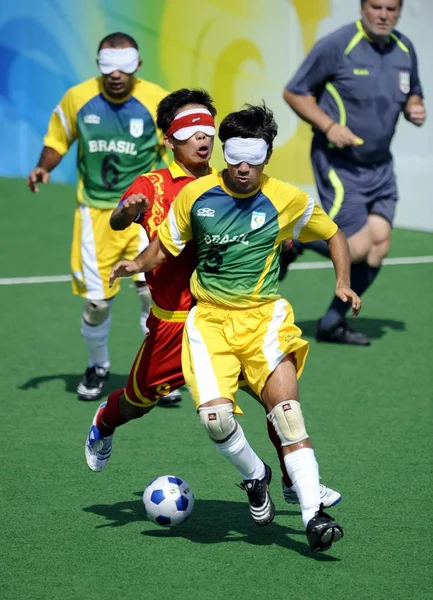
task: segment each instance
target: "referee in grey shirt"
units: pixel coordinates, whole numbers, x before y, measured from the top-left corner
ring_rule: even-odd
[[[403,0],[361,0],[361,19],[337,30],[317,42],[284,90],[284,99],[301,118],[311,124],[314,132],[311,151],[311,159],[318,191],[323,208],[347,236],[352,258],[351,286],[361,296],[373,282],[389,249],[391,232],[397,198],[397,190],[390,146],[400,114],[417,126],[422,126],[426,118],[415,50],[410,40],[394,28],[402,10]],[[348,306],[335,296],[326,313],[318,322],[317,337],[318,341],[360,345],[367,345],[371,342],[366,336],[349,328],[345,318]],[[288,256],[282,255],[281,278],[285,275],[288,263],[307,246],[327,256],[327,245],[318,243],[302,244],[296,241]]]

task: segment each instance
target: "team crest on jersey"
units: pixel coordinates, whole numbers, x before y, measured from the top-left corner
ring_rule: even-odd
[[[399,74],[399,87],[401,92],[405,94],[408,94],[410,90],[410,73],[406,71],[400,71]]]
[[[265,223],[266,219],[266,213],[261,212],[253,211],[251,219],[251,228],[254,229],[258,229],[262,227]]]
[[[144,123],[143,119],[130,119],[130,124],[129,129],[130,133],[133,137],[138,138],[143,135],[144,127]]]

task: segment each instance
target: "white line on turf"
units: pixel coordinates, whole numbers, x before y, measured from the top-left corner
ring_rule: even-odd
[[[388,258],[384,260],[383,265],[387,266],[420,264],[433,263],[433,256],[419,256],[417,257],[408,257]],[[302,262],[294,263],[289,266],[289,270],[306,270],[325,269],[329,269],[333,267],[332,263],[329,261],[317,261],[315,262]]]
[[[56,276],[37,276],[27,277],[5,278],[0,278],[0,285],[38,284],[43,283],[61,283],[68,282],[72,279],[70,275],[60,275]],[[385,259],[383,264],[386,266],[409,265],[433,263],[433,256],[417,256],[415,257],[407,257],[389,258]],[[329,261],[316,261],[314,262],[302,262],[291,264],[289,268],[291,270],[311,270],[330,269],[334,265]]]

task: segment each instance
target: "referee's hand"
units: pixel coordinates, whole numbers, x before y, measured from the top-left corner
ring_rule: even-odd
[[[406,119],[410,122],[417,126],[421,126],[425,123],[426,119],[426,110],[424,105],[418,104],[413,104],[405,113]]]
[[[334,123],[328,130],[326,134],[328,141],[338,148],[343,148],[349,146],[357,146],[363,144],[363,140],[357,136],[346,126],[342,126],[338,123]]]

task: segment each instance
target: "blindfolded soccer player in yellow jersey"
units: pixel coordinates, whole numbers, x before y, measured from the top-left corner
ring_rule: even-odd
[[[38,165],[29,175],[27,183],[32,192],[39,192],[38,183],[48,183],[51,172],[61,161],[76,139],[78,143],[78,184],[71,259],[73,293],[84,298],[81,325],[81,331],[88,349],[88,366],[76,391],[81,400],[94,400],[101,397],[110,366],[108,339],[110,329],[112,301],[119,291],[119,285],[109,288],[108,281],[112,265],[123,256],[132,258],[149,243],[143,229],[136,224],[122,233],[112,231],[109,222],[112,211],[117,205],[120,196],[139,174],[165,166],[166,153],[161,134],[156,125],[156,110],[158,104],[168,93],[157,85],[135,76],[141,64],[137,42],[125,33],[113,33],[104,38],[99,45],[97,63],[102,76],[92,78],[69,89],[52,113]],[[141,304],[140,324],[144,333],[152,299],[142,275],[135,281]]]
[[[195,239],[198,263],[191,280],[191,290],[198,303],[190,312],[185,325],[182,361],[185,379],[190,389],[201,421],[218,451],[237,468],[248,496],[251,515],[258,525],[266,525],[273,520],[274,508],[268,488],[271,476],[270,469],[251,448],[240,425],[232,415],[238,411],[235,398],[240,368],[252,391],[259,397],[283,447],[285,467],[297,493],[311,551],[325,551],[343,536],[343,530],[322,508],[320,496],[319,471],[313,448],[305,426],[299,399],[297,379],[302,374],[308,349],[308,342],[302,339],[289,303],[278,295],[279,252],[282,240],[297,238],[304,241],[321,239],[327,241],[336,272],[336,295],[350,304],[355,315],[360,311],[361,301],[349,286],[350,258],[345,236],[308,194],[291,185],[266,176],[263,171],[270,158],[277,127],[271,111],[264,106],[252,106],[227,116],[221,123],[218,136],[223,143],[227,169],[191,183],[180,192],[150,246],[131,263],[120,263],[114,267],[111,278],[152,270],[164,262],[168,256],[180,254],[189,240]]]

